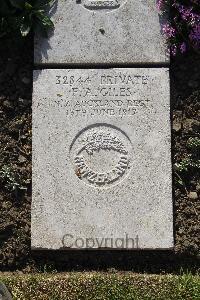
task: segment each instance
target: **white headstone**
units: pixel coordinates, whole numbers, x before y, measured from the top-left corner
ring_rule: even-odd
[[[170,109],[169,76],[167,68],[116,68],[112,69],[52,69],[34,71],[33,108],[33,192],[32,215],[32,249],[91,248],[117,248],[168,249],[173,247],[173,227],[171,171]],[[87,4],[94,1],[84,1]],[[85,10],[80,4],[80,9]]]
[[[166,54],[166,49],[165,42],[161,33],[161,21],[158,14],[154,0],[142,0],[138,1],[130,0],[58,0],[56,5],[52,11],[51,17],[55,25],[55,29],[53,33],[49,34],[49,39],[38,37],[35,43],[35,63],[39,64],[43,64],[47,63],[52,64],[109,64],[158,63],[164,63],[168,61]]]

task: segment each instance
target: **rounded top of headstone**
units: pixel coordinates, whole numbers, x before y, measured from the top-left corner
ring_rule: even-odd
[[[83,5],[83,7],[89,10],[99,12],[103,11],[103,12],[107,11],[108,12],[119,8],[128,0],[76,0],[79,4]]]

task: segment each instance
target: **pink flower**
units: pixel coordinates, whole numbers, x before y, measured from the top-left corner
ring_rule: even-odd
[[[177,52],[177,45],[173,44],[172,44],[170,48],[170,49],[172,56],[176,56]]]
[[[165,5],[164,0],[157,0],[156,5],[156,6],[159,11],[163,10],[164,6]]]
[[[180,49],[181,53],[185,53],[187,48],[186,45],[186,43],[184,42],[180,45]]]
[[[168,23],[167,23],[163,25],[162,30],[164,34],[165,34],[167,38],[175,37],[176,32],[175,28],[174,28]]]
[[[189,37],[194,46],[200,48],[200,24],[195,26],[194,26],[191,31],[189,35]]]

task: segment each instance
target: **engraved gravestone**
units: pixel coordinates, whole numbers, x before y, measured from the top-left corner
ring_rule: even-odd
[[[49,34],[49,39],[35,37],[35,65],[40,65],[44,70],[34,70],[33,99],[33,189],[32,212],[32,249],[111,249],[169,249],[173,247],[173,221],[171,175],[170,106],[169,73],[165,42],[161,33],[161,22],[155,7],[155,0],[64,0],[56,2],[50,14],[56,29]],[[142,68],[134,68],[135,63]],[[122,67],[112,69],[113,65]]]
[[[168,62],[164,40],[161,33],[160,19],[156,10],[155,0],[142,0],[138,1],[130,0],[63,0],[57,1],[52,11],[51,16],[55,26],[54,32],[50,33],[48,40],[37,36],[35,43],[35,63],[45,65],[45,63],[52,64],[107,64],[160,63],[164,63]]]
[[[169,72],[167,68],[112,68],[110,69],[56,69],[38,70],[34,72],[33,107],[33,192],[32,215],[32,249],[39,249],[96,248],[101,249],[115,248],[168,249],[173,247],[172,197],[171,192],[170,126]]]

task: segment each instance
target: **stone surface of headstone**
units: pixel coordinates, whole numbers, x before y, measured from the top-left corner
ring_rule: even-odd
[[[12,300],[12,297],[10,293],[7,288],[3,282],[0,282],[0,300]]]
[[[62,64],[112,64],[155,63],[164,63],[169,61],[166,55],[166,47],[164,39],[161,33],[161,21],[157,11],[154,0],[142,0],[138,1],[130,0],[59,0],[52,10],[51,17],[55,25],[55,30],[50,34],[48,39],[38,37],[35,41],[35,63]]]
[[[170,107],[169,78],[168,68],[111,68],[109,69],[51,69],[34,71],[33,108],[33,192],[32,215],[32,249],[103,248],[169,249],[173,247],[173,225],[171,171]]]

